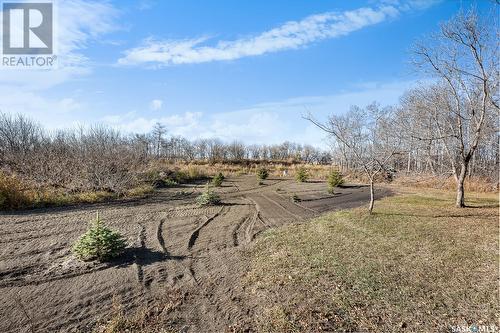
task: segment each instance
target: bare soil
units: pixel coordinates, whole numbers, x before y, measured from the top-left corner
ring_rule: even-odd
[[[327,194],[325,182],[298,183],[289,179],[268,179],[260,187],[254,175],[229,178],[218,191],[223,199],[223,205],[208,207],[198,207],[193,200],[203,188],[201,184],[160,190],[146,199],[85,206],[34,210],[0,215],[0,332],[84,332],[94,330],[109,317],[117,306],[127,313],[133,313],[175,294],[180,295],[168,314],[168,326],[172,331],[193,332],[220,332],[238,328],[251,330],[252,317],[256,306],[239,282],[249,266],[242,253],[258,234],[269,228],[292,223],[303,223],[325,211],[355,207],[367,204],[370,190],[363,186],[344,186],[333,195]],[[127,237],[129,246],[125,254],[112,263],[84,263],[73,258],[70,247],[86,229],[96,210],[107,224]],[[390,194],[389,190],[378,188],[375,194],[380,197]],[[301,201],[293,202],[291,198],[295,193]]]

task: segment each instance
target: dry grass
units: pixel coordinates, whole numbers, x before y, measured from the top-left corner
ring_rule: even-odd
[[[453,193],[434,190],[422,192],[406,190],[402,195],[384,199],[376,204],[374,215],[370,216],[362,209],[332,213],[306,224],[283,227],[264,234],[248,254],[253,266],[244,282],[261,306],[256,324],[259,332],[304,332],[333,331],[409,332],[450,332],[453,325],[489,325],[498,323],[499,304],[498,291],[498,247],[498,197],[494,194],[477,194],[468,197],[467,203],[475,208],[457,209],[453,207]]]
[[[447,190],[456,190],[456,183],[453,176],[415,175],[409,176],[401,175],[396,178],[395,183],[399,185],[421,188],[433,188]],[[493,192],[498,191],[499,187],[498,182],[495,182],[490,179],[483,177],[467,177],[464,186],[466,191],[481,192]]]
[[[132,188],[124,193],[120,195],[116,193],[104,191],[89,191],[85,192],[69,193],[61,189],[49,188],[35,188],[24,183],[20,180],[12,176],[7,176],[0,173],[0,210],[10,210],[31,208],[59,206],[87,203],[97,203],[111,200],[119,198],[132,198],[143,197],[155,190],[150,184],[142,184]]]
[[[283,171],[287,170],[288,177],[294,177],[298,169],[303,165],[308,171],[313,179],[327,179],[329,173],[333,167],[329,165],[318,165],[294,163],[285,161],[277,162],[269,162],[246,160],[239,163],[210,163],[201,161],[188,163],[178,162],[171,162],[159,160],[160,161],[152,161],[147,167],[147,171],[164,172],[168,171],[174,174],[179,173],[187,175],[196,176],[200,178],[207,177],[211,177],[221,172],[226,176],[239,176],[247,174],[255,174],[260,167],[265,166],[269,171],[271,176],[283,176]],[[197,179],[188,177],[187,180]]]
[[[16,209],[22,207],[28,203],[30,199],[24,191],[24,187],[21,181],[13,176],[7,175],[0,171],[0,209]]]
[[[126,313],[123,308],[123,305],[115,299],[113,299],[113,310],[107,321],[97,325],[93,332],[96,333],[127,333],[131,332],[138,333],[172,333],[177,332],[170,326],[175,326],[174,323],[164,320],[168,315],[179,307],[185,294],[178,290],[169,290],[169,294],[166,291],[164,295],[157,295],[157,300],[149,307],[145,306],[142,310],[138,311],[131,315]]]

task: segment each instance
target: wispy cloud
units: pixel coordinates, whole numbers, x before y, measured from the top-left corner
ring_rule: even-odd
[[[162,109],[163,105],[163,100],[157,99],[155,99],[150,102],[150,109],[154,111],[158,111],[158,110]]]
[[[158,40],[150,38],[146,39],[141,46],[125,51],[124,56],[117,61],[121,65],[134,65],[145,64],[161,66],[229,60],[304,47],[318,41],[343,36],[368,26],[374,25],[398,16],[400,12],[394,5],[384,5],[377,8],[370,8],[366,7],[344,12],[330,12],[309,16],[299,21],[290,21],[278,27],[253,37],[243,38],[230,41],[219,41],[211,46],[207,44],[210,39],[205,37],[183,40]]]
[[[341,113],[347,111],[353,103],[361,106],[365,106],[376,100],[383,105],[391,105],[397,103],[400,97],[405,90],[416,85],[417,81],[398,81],[394,82],[373,82],[356,85],[352,90],[339,92],[331,95],[317,96],[302,96],[274,102],[261,103],[244,108],[225,112],[212,113],[204,112],[188,112],[159,116],[146,117],[143,112],[130,112],[126,114],[110,115],[100,119],[105,123],[119,130],[130,133],[148,133],[157,122],[165,124],[170,135],[180,135],[191,139],[204,138],[218,138],[227,142],[238,140],[248,143],[277,143],[289,140],[299,142],[312,144],[319,147],[327,147],[325,134],[312,125],[301,118],[309,110],[319,119],[326,119],[331,113]]]
[[[81,103],[71,96],[67,96],[61,99],[47,97],[46,91],[69,80],[89,74],[92,69],[92,62],[85,54],[85,50],[91,43],[100,39],[105,34],[113,31],[118,28],[116,21],[119,12],[107,1],[65,0],[60,0],[56,2],[58,14],[55,22],[56,36],[56,45],[58,60],[58,68],[48,71],[34,70],[2,69],[0,77],[0,112],[21,113],[37,118],[38,114],[46,113],[68,112],[81,108]],[[45,117],[57,121],[56,117]],[[3,13],[0,10],[0,21]]]
[[[90,61],[80,51],[88,46],[89,43],[96,40],[105,34],[116,30],[118,27],[116,20],[119,12],[107,1],[62,0],[58,2],[59,18],[56,23],[59,58],[63,66],[75,66],[84,64]]]

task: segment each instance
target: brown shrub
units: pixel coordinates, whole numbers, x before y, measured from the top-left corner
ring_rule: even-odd
[[[7,175],[0,171],[0,209],[16,209],[20,208],[24,206],[29,202],[29,198],[24,190],[24,187],[20,180],[12,176]]]

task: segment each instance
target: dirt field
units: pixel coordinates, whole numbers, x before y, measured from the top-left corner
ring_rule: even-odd
[[[245,273],[247,265],[240,252],[264,229],[289,223],[301,223],[327,210],[356,207],[367,203],[369,192],[367,187],[351,186],[340,188],[334,196],[327,194],[325,182],[311,182],[300,184],[288,179],[269,179],[259,187],[254,175],[229,178],[219,190],[224,204],[220,206],[201,208],[192,203],[202,186],[196,185],[160,190],[149,198],[140,200],[79,207],[48,209],[0,215],[0,332],[49,332],[88,331],[94,329],[119,305],[129,314],[165,297],[171,297],[174,289],[181,295],[172,314],[171,329],[186,332],[222,332],[232,325],[244,326],[255,306],[242,289],[239,279]],[[73,258],[70,251],[71,246],[84,231],[97,210],[110,227],[123,233],[128,239],[130,247],[120,260],[109,264],[82,263]],[[289,198],[296,193],[302,201],[295,203]],[[376,196],[386,195],[390,192],[379,188]]]

